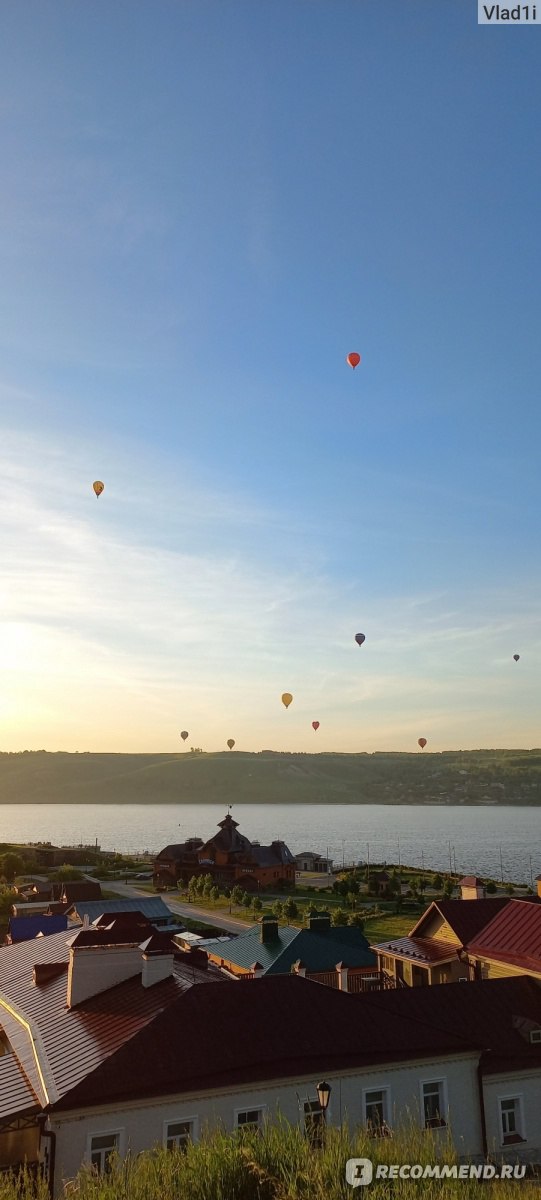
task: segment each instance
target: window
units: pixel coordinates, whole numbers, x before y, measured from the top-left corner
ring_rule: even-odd
[[[500,1098],[499,1102],[500,1108],[500,1118],[502,1134],[502,1141],[503,1145],[514,1144],[525,1140],[521,1098],[517,1096],[511,1097]]]
[[[165,1123],[164,1130],[164,1143],[167,1150],[182,1150],[186,1149],[188,1142],[195,1140],[195,1118],[181,1120]]]
[[[444,1080],[435,1080],[421,1083],[422,1107],[425,1128],[432,1128],[446,1126],[445,1114],[446,1110]]]
[[[367,1090],[363,1091],[363,1099],[364,1121],[371,1136],[390,1136],[389,1119],[389,1088]]]
[[[325,1126],[325,1115],[320,1105],[319,1100],[304,1101],[304,1127],[305,1135],[313,1148],[320,1148],[323,1143],[323,1134]]]
[[[91,1164],[97,1174],[103,1174],[108,1172],[111,1168],[111,1158],[114,1153],[118,1153],[120,1149],[120,1133],[117,1131],[105,1134],[93,1135],[89,1138],[89,1152],[88,1156]]]
[[[253,1108],[255,1109],[237,1111],[235,1115],[236,1119],[236,1125],[237,1129],[244,1129],[257,1130],[261,1129],[263,1122],[263,1116],[264,1110],[261,1108]]]

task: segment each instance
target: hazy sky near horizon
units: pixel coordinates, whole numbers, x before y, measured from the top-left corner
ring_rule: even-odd
[[[159,751],[180,749],[179,730],[188,729],[191,744],[215,751],[233,737],[239,750],[414,750],[421,734],[431,749],[541,745],[540,362],[541,30],[478,26],[476,0],[104,0],[7,0],[2,9],[0,56],[0,652],[0,749]],[[352,349],[364,360],[354,372],[344,362]],[[99,501],[91,491],[94,478],[106,483]],[[279,700],[286,689],[295,695],[288,712]]]

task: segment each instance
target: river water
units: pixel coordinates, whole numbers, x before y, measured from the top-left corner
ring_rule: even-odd
[[[533,807],[497,806],[479,807],[352,805],[238,805],[231,811],[243,835],[266,844],[281,837],[295,854],[307,849],[332,856],[336,865],[360,861],[398,863],[457,871],[530,884],[541,871],[541,811]],[[47,841],[62,845],[95,844],[119,851],[158,851],[166,845],[196,835],[206,839],[213,835],[225,809],[215,805],[26,805],[0,805],[0,841]]]

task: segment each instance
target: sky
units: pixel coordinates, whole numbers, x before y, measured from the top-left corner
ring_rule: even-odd
[[[416,750],[420,735],[436,750],[541,746],[540,381],[541,29],[478,26],[475,0],[193,0],[5,0],[0,22],[0,749],[178,752],[183,728],[192,746],[215,752],[235,737],[237,750],[355,751]],[[356,371],[344,361],[351,350],[363,356]],[[295,697],[287,712],[279,699],[285,690]],[[91,488],[96,478],[106,485],[98,501]]]

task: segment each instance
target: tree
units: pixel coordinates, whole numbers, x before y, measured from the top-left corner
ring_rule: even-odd
[[[487,895],[494,895],[497,890],[497,885],[493,880],[489,880],[486,885],[486,891]]]
[[[362,931],[364,930],[364,919],[360,913],[351,913],[348,917],[347,924],[358,928]]]
[[[255,912],[260,912],[263,906],[261,900],[259,896],[255,896],[253,900],[253,907]]]
[[[350,908],[354,911],[357,901],[357,895],[353,892],[348,892],[347,897],[347,902]]]
[[[11,852],[6,852],[0,861],[0,873],[8,883],[14,882],[15,876],[22,873],[23,867],[23,860],[18,854]]]
[[[432,883],[433,887],[438,890],[441,890],[443,886],[443,882],[442,877],[439,873],[436,873],[433,878]]]
[[[75,867],[67,863],[65,863],[58,867],[57,871],[53,873],[50,877],[53,881],[66,882],[80,880],[83,878],[83,873]]]
[[[231,898],[233,905],[240,906],[242,902],[244,893],[242,889],[236,884],[231,891]]]
[[[11,906],[16,902],[17,896],[17,892],[14,890],[0,886],[0,917],[6,917],[10,914]]]
[[[292,898],[288,898],[282,905],[282,911],[283,917],[287,920],[292,920],[298,916],[298,907],[296,903]]]
[[[453,894],[454,890],[454,883],[449,877],[445,881],[443,890],[446,898],[451,898]]]
[[[332,922],[333,926],[344,926],[347,924],[348,916],[344,910],[340,908],[336,908],[332,916]]]
[[[220,892],[218,887],[215,884],[210,891],[210,899],[215,905],[220,896]]]
[[[506,894],[510,896],[514,894],[514,888],[512,883],[507,883],[505,886],[505,890]]]
[[[282,902],[278,900],[273,903],[272,910],[273,914],[279,919],[281,918],[283,913]]]

